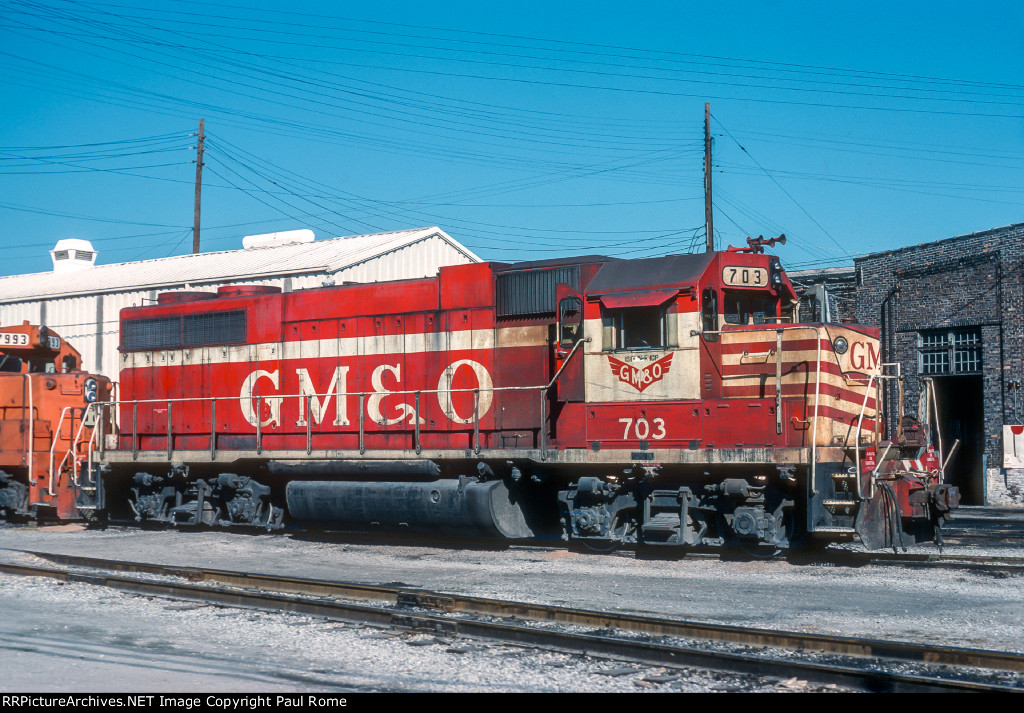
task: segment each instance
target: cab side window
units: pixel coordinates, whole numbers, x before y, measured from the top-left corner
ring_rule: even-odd
[[[718,337],[718,305],[717,292],[711,288],[707,288],[702,291],[701,312],[701,317],[702,329],[705,333],[704,338],[709,341],[716,341]]]
[[[568,297],[561,300],[559,304],[559,347],[570,348],[583,338],[583,326],[582,303],[580,299],[575,297]]]
[[[677,321],[675,313],[669,313],[665,306],[646,306],[615,309],[605,309],[602,314],[604,331],[603,339],[606,350],[663,349],[675,345],[677,340],[675,335]]]

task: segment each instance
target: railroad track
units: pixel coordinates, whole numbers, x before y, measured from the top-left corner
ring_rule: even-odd
[[[982,542],[988,545],[1019,546],[1024,543],[1024,523],[987,522],[980,524],[949,526],[942,531],[946,543],[959,543],[970,544]]]
[[[948,541],[970,543],[983,542],[990,545],[1008,544],[1014,546],[1020,546],[1024,541],[1024,512],[1021,508],[966,506],[957,510],[952,520],[946,523],[942,529],[944,538]]]
[[[42,553],[29,553],[65,568],[0,565],[0,572],[100,585],[147,596],[158,596],[227,606],[299,613],[371,626],[495,641],[674,668],[691,667],[788,679],[795,676],[810,682],[874,691],[1024,691],[1024,655],[994,651],[757,629],[460,596],[410,588],[291,578],[230,571],[157,565]],[[919,673],[897,672],[910,664],[921,668]]]
[[[1024,557],[1004,555],[973,555],[949,554],[938,552],[853,552],[835,551],[812,556],[807,556],[796,552],[785,557],[792,564],[818,566],[888,566],[923,567],[943,569],[960,569],[977,572],[996,573],[1009,576],[1024,576]]]
[[[995,572],[1010,575],[1024,575],[1024,556],[947,554],[935,547],[919,545],[906,552],[846,550],[841,549],[815,550],[784,550],[770,557],[751,556],[740,550],[724,550],[720,548],[701,548],[671,549],[625,546],[611,550],[594,550],[577,543],[569,543],[558,540],[550,541],[510,542],[484,538],[462,537],[454,538],[436,537],[427,542],[422,537],[410,538],[390,533],[330,531],[302,533],[309,539],[326,542],[374,546],[429,546],[452,549],[497,551],[508,550],[544,551],[566,550],[596,556],[620,556],[629,558],[659,560],[697,559],[734,560],[739,561],[773,559],[784,560],[796,565],[813,566],[843,566],[896,565]],[[137,524],[121,523],[103,528],[147,529]],[[239,533],[252,536],[252,529],[237,529]],[[203,528],[178,527],[180,531],[209,529]],[[216,528],[217,532],[225,532],[224,528]],[[278,533],[264,533],[276,537]]]
[[[897,565],[995,572],[1011,575],[1024,575],[1024,556],[1007,555],[969,555],[944,553],[938,547],[916,546],[909,552],[867,551],[833,549],[820,551],[786,550],[768,558],[749,555],[741,550],[724,550],[720,548],[653,548],[641,546],[625,546],[611,550],[594,550],[578,543],[533,541],[526,543],[497,542],[492,539],[466,538],[432,538],[428,543],[421,537],[411,539],[389,533],[332,533],[319,533],[318,540],[372,546],[430,546],[459,549],[538,551],[568,550],[594,556],[620,556],[629,558],[659,560],[702,559],[747,561],[751,560],[780,559],[797,565],[822,566],[842,566]]]

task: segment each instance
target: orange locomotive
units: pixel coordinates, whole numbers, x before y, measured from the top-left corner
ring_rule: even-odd
[[[76,506],[79,476],[86,458],[97,412],[91,405],[96,402],[109,400],[113,385],[109,379],[81,371],[81,354],[58,335],[44,326],[31,325],[28,321],[19,326],[0,327],[0,515],[7,518],[48,516],[64,520],[78,519],[84,515]]]

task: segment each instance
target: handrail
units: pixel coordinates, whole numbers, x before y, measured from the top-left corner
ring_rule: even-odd
[[[216,401],[212,401],[211,405],[210,426],[211,424],[210,437],[210,454],[211,460],[214,460],[216,456]]]
[[[877,435],[880,399],[880,386],[883,379],[901,379],[899,363],[881,363],[879,367],[880,374],[870,376],[865,390],[864,399],[862,403],[856,431],[854,435],[855,472],[858,485],[858,497],[869,500],[874,497],[875,477],[884,459],[891,447],[891,442],[876,463],[876,465],[869,478],[869,495],[865,498],[860,485],[861,470],[860,465],[860,445],[862,425],[868,399],[871,393],[871,386],[874,382],[876,405],[874,419],[876,423],[875,431]],[[895,366],[898,374],[892,375],[881,373],[886,366]]]
[[[592,341],[588,338],[578,342],[550,381],[546,384],[527,386],[493,386],[486,388],[477,387],[469,388],[433,389],[402,389],[381,391],[339,392],[313,393],[306,392],[291,394],[255,394],[251,396],[202,396],[108,401],[96,404],[103,407],[123,407],[129,405],[136,409],[138,405],[183,403],[237,401],[243,402],[248,399],[258,399],[261,407],[263,399],[282,399],[280,400],[345,396],[344,397],[358,396],[363,397],[375,395],[384,396],[430,394],[443,394],[512,391],[545,391],[553,386],[580,345]]]
[[[63,422],[66,414],[70,413],[72,425],[74,411],[82,407],[72,406],[66,406],[62,409],[60,417],[51,442],[48,478],[48,494],[52,496],[57,494],[54,488],[54,475],[62,470],[71,455],[72,467],[72,482],[77,486],[79,485],[78,470],[78,460],[76,449],[81,440],[82,434],[86,427],[87,416],[96,404],[90,402],[82,411],[82,417],[77,430],[73,438],[69,438],[70,446],[65,452],[59,465],[55,469],[54,464],[56,443],[59,439]],[[91,446],[94,439],[96,430],[94,427],[90,435],[88,453],[91,466]]]
[[[92,406],[91,402],[83,409],[82,418],[77,432],[72,442],[61,463],[61,469],[69,456],[71,457],[72,465],[72,481],[76,488],[79,484],[79,457],[75,450],[75,448],[81,439],[81,435],[86,426],[86,417]],[[52,489],[52,481],[53,475],[51,472],[51,495],[55,494]]]
[[[479,412],[479,403],[480,389],[478,388],[474,390],[474,415],[473,419],[474,441],[474,452],[478,454],[481,450],[480,441],[480,431],[479,427],[480,423]],[[414,420],[418,421],[418,414],[413,415]],[[541,428],[543,428],[543,424],[541,424]]]
[[[257,398],[256,421],[256,452],[259,456],[262,452],[262,437],[261,428],[263,419],[262,414],[263,396],[259,395]],[[309,417],[313,417],[311,413]]]
[[[104,439],[104,425],[108,408],[116,405],[116,402],[97,402],[88,403],[83,410],[82,422],[67,452],[73,455],[76,453],[80,444],[82,432],[85,428],[90,411],[95,411],[95,419],[91,428],[85,451],[87,471],[92,472],[94,451],[98,450],[101,459],[105,448]],[[78,463],[77,456],[73,461],[73,482],[76,487],[80,485]],[[111,422],[113,435],[117,435],[116,423],[112,417]],[[66,453],[59,467],[62,468],[67,458]],[[51,458],[51,478],[52,474],[52,456]]]
[[[268,399],[278,399],[282,402],[292,399],[304,400],[308,416],[306,420],[306,443],[307,453],[312,451],[312,399],[359,397],[359,446],[361,454],[365,452],[365,422],[367,396],[396,396],[411,395],[415,398],[414,435],[414,447],[418,453],[422,450],[419,416],[422,394],[449,395],[459,393],[472,393],[474,397],[473,414],[473,450],[479,452],[481,448],[480,433],[480,393],[511,392],[515,391],[538,392],[541,399],[541,424],[539,430],[539,444],[542,451],[546,446],[544,397],[556,383],[573,357],[590,338],[585,338],[576,343],[550,381],[546,384],[523,386],[498,386],[466,388],[432,389],[405,389],[378,391],[312,393],[306,392],[291,394],[261,394],[250,396],[208,396],[143,399],[124,401],[115,400],[96,405],[102,408],[113,408],[115,416],[119,414],[121,409],[130,406],[132,411],[132,426],[131,433],[133,457],[137,459],[139,442],[138,419],[139,407],[149,404],[167,405],[168,453],[172,453],[172,408],[175,403],[193,403],[211,402],[211,434],[210,447],[211,459],[216,458],[216,406],[217,402],[256,399],[256,452],[261,453],[264,421],[262,414],[263,402]]]
[[[415,414],[413,415],[414,427],[414,446],[416,454],[420,454],[422,450],[421,446],[420,425],[420,418],[419,418],[421,403],[421,392],[417,391],[415,395]]]
[[[348,397],[377,395],[384,397],[398,395],[466,393],[471,394],[477,391],[489,393],[503,391],[532,391],[549,389],[552,383],[529,386],[502,386],[443,389],[410,389],[379,391],[343,392],[339,395]],[[102,402],[101,406],[118,406],[178,403],[194,403],[202,401],[246,401],[248,396],[204,396],[196,397],[161,398]],[[304,399],[307,395],[318,398],[339,396],[338,392],[320,393],[303,392],[292,394],[254,394],[251,399]]]
[[[28,445],[27,452],[28,460],[27,464],[28,474],[28,479],[31,485],[36,484],[37,480],[34,476],[34,425],[35,417],[33,399],[33,391],[30,376],[27,372],[24,376],[24,389],[27,393],[27,398],[22,401],[24,410],[24,405],[27,400],[28,406]]]
[[[816,375],[814,409],[814,421],[812,427],[811,460],[811,476],[809,481],[812,497],[817,496],[818,492],[816,486],[817,434],[820,397],[821,365],[821,331],[822,327],[814,327],[816,338],[817,355],[816,356]]]
[[[167,415],[167,431],[166,435],[167,447],[167,461],[172,460],[173,448],[172,404],[168,402]]]
[[[359,397],[359,451],[361,455],[365,453],[365,394],[360,392]]]
[[[132,403],[132,442],[133,460],[137,459],[138,455],[138,427],[137,429],[138,401]]]
[[[69,410],[76,408],[72,406],[65,406],[61,411],[60,417],[56,426],[53,432],[53,438],[51,442],[48,467],[49,483],[48,489],[52,496],[52,485],[54,469],[54,464],[56,444],[62,429],[64,419]],[[61,462],[62,468],[66,457],[66,453]],[[73,439],[72,448],[76,442]]]
[[[367,396],[413,396],[415,403],[413,421],[414,447],[418,453],[422,448],[419,418],[422,394],[445,394],[470,393],[474,395],[472,449],[478,453],[480,449],[480,397],[482,393],[537,391],[540,398],[540,420],[537,446],[543,451],[547,446],[545,396],[557,382],[576,353],[593,340],[589,337],[577,341],[548,383],[528,386],[495,386],[467,388],[429,389],[403,389],[379,391],[341,392],[335,390],[325,393],[267,394],[165,398],[104,402],[101,408],[116,407],[115,415],[130,405],[132,410],[132,454],[137,458],[139,444],[138,417],[139,406],[149,404],[166,404],[168,413],[168,437],[171,429],[170,411],[174,403],[194,403],[211,402],[211,429],[210,446],[211,460],[216,458],[216,406],[217,402],[256,400],[258,405],[255,421],[257,453],[262,452],[262,438],[265,425],[262,412],[263,400],[274,399],[280,404],[292,399],[304,400],[306,417],[306,448],[308,454],[312,449],[312,397],[319,399],[359,397],[359,453],[366,453],[366,431],[365,424]],[[814,421],[811,436],[811,478],[809,482],[813,495],[818,494],[813,480],[816,474],[818,417],[820,409],[823,325],[800,325],[784,326],[774,324],[757,326],[764,331],[776,333],[777,348],[767,352],[776,356],[776,380],[777,430],[781,429],[781,373],[782,348],[778,346],[784,331],[813,331],[817,337],[815,387],[812,417]],[[862,406],[857,439],[858,445],[865,407]],[[741,330],[724,330],[713,332],[709,330],[702,333],[734,333]],[[871,390],[873,376],[867,383],[865,399]],[[169,440],[166,447],[171,450],[172,444]]]
[[[770,358],[776,355],[776,350],[771,349],[765,352],[759,352],[753,353],[746,351],[743,352],[740,357],[740,363],[767,363]],[[760,360],[760,362],[744,362],[745,359]]]
[[[99,441],[102,455],[103,440],[104,436],[103,431],[103,424],[104,412],[102,406],[97,406],[96,426],[91,430],[89,441],[86,445],[87,461],[87,473],[92,475],[93,469],[93,462],[92,457],[94,449],[94,442]]]
[[[808,483],[812,497],[818,494],[815,484],[817,452],[817,430],[820,396],[821,364],[821,345],[823,325],[808,325],[785,327],[762,325],[753,325],[761,329],[757,330],[746,329],[712,330],[691,330],[691,337],[703,334],[734,334],[738,332],[759,331],[776,331],[778,340],[781,336],[781,332],[799,330],[814,330],[817,338],[815,395],[814,393],[814,410],[811,440],[811,451],[810,478]],[[856,468],[859,484],[859,466],[860,432],[865,407],[872,383],[877,376],[873,375],[868,380],[865,390],[865,399],[858,422],[858,428],[854,445],[856,457]],[[878,379],[899,377],[877,375]],[[782,376],[778,374],[781,362],[777,366],[777,381]],[[844,374],[844,378],[849,384],[851,380]],[[879,398],[876,394],[876,405]],[[736,325],[750,327],[751,325]],[[779,350],[781,360],[781,346]]]
[[[548,384],[542,387],[526,387],[528,388],[538,388],[539,406],[538,447],[541,452],[542,461],[547,459],[547,403],[546,398],[549,391],[553,387],[564,370],[581,346],[592,341],[589,336],[576,342]],[[516,389],[520,387],[503,387]]]
[[[308,456],[311,453],[312,449],[312,423],[313,419],[312,415],[311,406],[312,395],[307,393],[305,401],[305,407],[306,411],[309,415],[309,417],[305,419],[306,423],[306,452]],[[211,438],[213,437],[213,433],[211,430]]]
[[[439,394],[472,393],[474,397],[473,414],[473,450],[478,453],[481,449],[480,432],[480,394],[502,391],[537,391],[543,397],[552,385],[546,385],[480,388],[395,390],[383,392],[374,391],[335,393],[312,393],[257,395],[250,397],[257,400],[256,435],[256,453],[262,453],[262,439],[265,434],[262,407],[265,400],[271,398],[285,400],[298,399],[305,401],[307,416],[305,428],[307,454],[312,452],[313,420],[310,405],[312,398],[344,397],[358,397],[360,453],[365,453],[367,397],[375,395],[397,396],[412,395],[415,400],[415,415],[410,414],[414,424],[414,447],[418,453],[422,451],[420,420],[421,399],[423,394]],[[112,401],[96,405],[102,408],[113,408],[116,415],[122,408],[131,407],[132,417],[131,439],[133,455],[137,458],[139,443],[138,419],[140,407],[149,404],[167,406],[170,413],[172,404],[210,402],[211,410],[211,438],[209,447],[211,459],[215,458],[217,448],[214,439],[216,435],[216,406],[218,402],[248,400],[248,396],[211,396],[207,397],[185,397],[166,399],[143,399],[131,401]],[[169,415],[167,438],[171,438],[172,421]],[[166,447],[168,453],[172,453],[172,445],[169,439]]]
[[[776,390],[775,399],[776,421],[776,434],[781,435],[783,431],[782,420],[782,340],[783,334],[781,329],[776,331],[776,346],[775,350],[776,362]]]
[[[875,375],[871,375],[867,386],[865,392],[858,419],[856,431],[854,435],[855,473],[858,486],[858,495],[862,500],[865,499],[861,487],[860,450],[860,438],[864,416],[868,399],[871,391],[871,386],[875,379]],[[874,479],[873,474],[869,478],[869,495],[866,499],[870,500],[874,495]],[[875,419],[877,423],[877,396],[876,399],[876,414]]]
[[[546,390],[551,388],[555,383],[567,365],[581,345],[592,342],[590,337],[585,338],[577,341],[573,346],[569,353],[563,361],[562,364],[556,372],[549,383],[543,388]],[[518,387],[497,387],[500,388],[520,388]],[[530,388],[537,388],[535,387],[527,387]]]
[[[812,497],[818,494],[815,484],[817,452],[817,431],[820,395],[821,365],[821,346],[823,325],[799,325],[788,327],[781,327],[777,325],[735,325],[751,327],[753,329],[705,330],[691,330],[691,336],[696,336],[704,334],[733,334],[751,331],[774,331],[778,333],[785,331],[803,331],[814,330],[816,337],[816,374],[814,404],[814,411],[811,440],[810,477],[808,481],[808,486]]]
[[[935,392],[934,379],[927,380],[929,394],[933,412],[935,417],[935,431],[937,435],[938,445],[938,455],[939,463],[943,465],[943,447],[941,423]],[[944,464],[941,471],[942,480],[945,480],[944,468]]]

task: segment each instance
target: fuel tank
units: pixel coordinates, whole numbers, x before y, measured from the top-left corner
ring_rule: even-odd
[[[467,478],[421,482],[313,481],[291,481],[286,488],[287,506],[293,520],[305,524],[332,527],[375,524],[386,527],[459,535],[493,536],[515,539],[531,537],[535,535],[527,523],[522,509],[502,480],[480,482]]]

